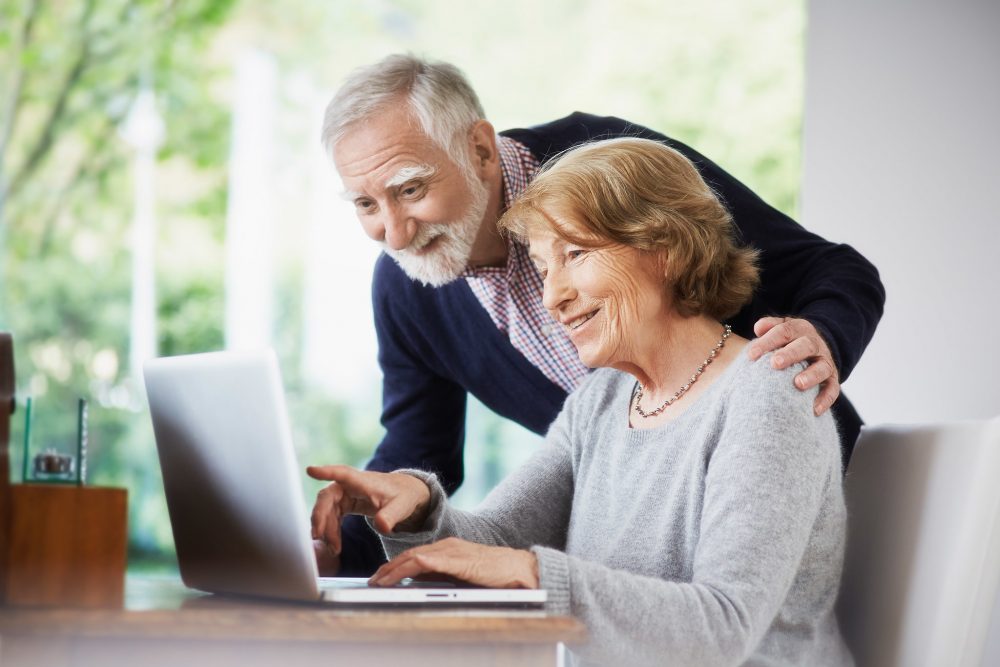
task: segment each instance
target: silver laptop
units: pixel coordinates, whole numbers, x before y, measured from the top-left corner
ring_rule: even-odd
[[[163,358],[145,363],[144,376],[182,580],[188,587],[208,592],[361,605],[498,605],[539,606],[547,600],[545,590],[470,588],[417,582],[392,588],[369,587],[364,579],[319,578],[312,546],[308,516],[300,484],[300,468],[295,456],[278,363],[272,350],[256,352],[222,352]]]

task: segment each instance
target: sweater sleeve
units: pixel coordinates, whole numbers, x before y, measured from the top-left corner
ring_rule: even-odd
[[[803,557],[831,484],[839,484],[839,459],[831,417],[815,418],[810,411],[814,393],[793,390],[789,373],[765,370],[757,386],[744,388],[745,396],[736,396],[727,407],[725,420],[707,470],[702,513],[691,581],[672,581],[607,567],[541,545],[533,549],[538,559],[541,586],[551,593],[550,612],[570,613],[584,621],[591,636],[586,658],[602,664],[659,664],[666,658],[673,664],[732,665],[745,662],[772,624],[802,568],[810,569]],[[815,559],[831,567],[840,566],[835,553]]]
[[[564,549],[573,491],[573,474],[569,441],[550,435],[545,443],[524,465],[503,480],[487,497],[473,513],[451,508],[441,485],[434,475],[419,470],[400,470],[426,481],[431,490],[430,512],[424,525],[417,532],[382,535],[383,544],[390,559],[412,546],[429,543],[452,536],[487,545],[526,549],[534,545],[543,545],[556,549]]]

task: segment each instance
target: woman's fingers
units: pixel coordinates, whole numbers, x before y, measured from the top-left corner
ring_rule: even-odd
[[[369,581],[369,585],[380,586],[394,586],[406,578],[414,578],[424,574],[434,573],[455,576],[461,578],[459,573],[453,571],[449,566],[455,560],[446,558],[449,547],[442,541],[408,550],[380,567]]]
[[[309,476],[315,479],[327,481],[333,481],[343,486],[347,489],[354,492],[360,492],[364,490],[365,486],[365,477],[372,474],[367,472],[357,470],[349,466],[343,465],[328,465],[326,466],[307,466],[306,471]]]
[[[377,530],[386,535],[392,534],[398,525],[409,517],[413,510],[412,504],[399,500],[394,499],[387,504],[384,508],[374,514],[373,518],[373,522]]]
[[[384,587],[398,585],[403,579],[418,577],[423,574],[438,572],[436,568],[428,564],[427,556],[413,556],[394,560],[392,567],[382,566],[369,581],[370,585]]]
[[[368,497],[370,492],[364,476],[369,473],[363,473],[347,466],[335,465],[331,466],[308,466],[307,473],[314,478],[332,482],[318,492],[311,517],[313,539],[320,539],[326,542],[335,555],[339,555],[342,547],[341,536],[341,522],[344,515],[351,514],[363,514],[372,515],[375,511],[375,505]]]
[[[339,554],[341,546],[340,541],[341,504],[345,490],[336,483],[332,483],[318,492],[311,517],[313,539],[322,539],[328,544],[335,554]]]
[[[410,532],[417,532],[421,530],[426,519],[428,505],[430,501],[430,490],[422,480],[408,475],[393,474],[385,477],[386,482],[392,485],[392,491],[386,494],[386,503],[373,517],[376,528],[385,535],[399,530]]]
[[[313,539],[325,540],[335,554],[339,555],[341,548],[341,523],[344,515],[357,514],[372,517],[378,530],[386,534],[391,533],[406,521],[418,526],[422,521],[430,496],[429,488],[422,480],[405,474],[362,471],[343,465],[326,466],[309,466],[306,471],[311,477],[332,482],[318,493],[311,517]]]
[[[328,515],[331,509],[331,501],[330,496],[332,484],[320,490],[317,495],[311,515],[312,539],[321,539]]]
[[[382,566],[368,582],[374,586],[393,586],[408,577],[415,578],[430,574],[448,576],[471,584],[494,587],[521,588],[538,588],[537,558],[529,551],[482,545],[455,538],[448,538],[435,543],[410,549]]]

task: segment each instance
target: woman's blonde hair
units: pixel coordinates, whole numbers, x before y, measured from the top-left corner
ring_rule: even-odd
[[[547,166],[512,205],[500,222],[500,229],[524,241],[533,230],[546,229],[569,242],[587,247],[620,244],[659,254],[665,261],[665,286],[673,288],[675,308],[684,316],[705,314],[721,320],[734,315],[749,301],[759,282],[756,250],[738,246],[730,214],[687,157],[661,143],[641,138],[620,138],[586,144],[569,151]]]

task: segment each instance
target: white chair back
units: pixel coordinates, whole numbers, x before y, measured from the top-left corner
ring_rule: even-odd
[[[922,426],[882,426],[863,429],[849,465],[845,481],[848,522],[847,558],[838,612],[843,632],[859,667],[980,666],[991,614],[1000,582],[1000,417],[989,421]]]

